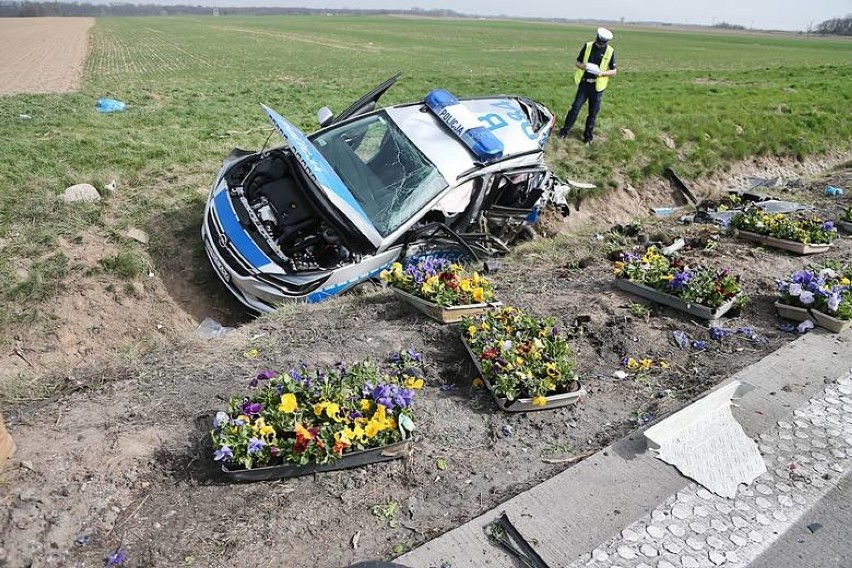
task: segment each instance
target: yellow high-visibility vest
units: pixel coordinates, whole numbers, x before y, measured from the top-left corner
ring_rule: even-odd
[[[599,66],[602,71],[608,71],[610,61],[614,52],[613,46],[607,45],[603,57]],[[603,91],[608,86],[609,77],[604,77],[598,76],[595,83],[596,91]],[[588,63],[594,42],[586,42],[583,60],[584,65]],[[583,69],[577,69],[574,75],[575,83],[579,85],[585,72]]]

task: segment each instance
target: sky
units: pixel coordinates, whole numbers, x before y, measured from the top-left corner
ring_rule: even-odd
[[[449,9],[466,14],[532,17],[603,20],[648,21],[709,25],[722,22],[753,28],[805,31],[808,27],[828,19],[842,17],[852,14],[852,0],[712,0],[706,1],[684,0],[528,0],[522,3],[515,0],[466,0],[454,2],[435,0],[193,0],[177,1],[135,0],[140,3],[177,3],[228,6],[275,6],[321,8],[408,9],[415,7],[426,9]]]

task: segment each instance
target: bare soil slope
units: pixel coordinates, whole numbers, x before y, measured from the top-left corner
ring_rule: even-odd
[[[94,24],[94,18],[0,18],[0,94],[67,92],[77,88],[82,74],[83,66],[89,47],[89,30]]]
[[[726,317],[726,328],[752,327],[762,339],[752,342],[738,334],[715,342],[704,324],[671,309],[651,306],[648,318],[635,318],[629,304],[640,301],[616,290],[602,241],[589,231],[555,241],[539,240],[521,247],[493,278],[503,301],[542,314],[555,314],[572,333],[578,368],[590,396],[578,407],[515,415],[500,412],[486,393],[471,388],[472,369],[454,327],[433,324],[381,290],[368,290],[316,306],[295,306],[251,323],[217,341],[185,339],[145,355],[139,361],[77,367],[63,391],[46,401],[3,408],[20,450],[0,479],[0,557],[8,566],[97,564],[120,545],[129,554],[128,566],[232,566],[251,557],[253,565],[336,568],[360,559],[393,555],[456,526],[568,466],[566,458],[595,449],[685,405],[700,393],[796,337],[779,330],[774,310],[775,280],[808,260],[723,237],[715,250],[691,249],[684,254],[707,257],[739,274],[753,302],[740,313]],[[213,414],[224,405],[223,397],[243,392],[249,379],[260,369],[286,370],[303,359],[321,363],[377,357],[410,344],[421,350],[431,364],[427,388],[418,405],[418,443],[410,458],[346,472],[327,473],[287,481],[237,485],[225,484],[212,459],[208,433]],[[829,217],[852,200],[824,197],[825,183],[850,187],[852,172],[847,170],[784,195],[814,204]],[[649,236],[703,238],[709,229],[665,220],[643,226]],[[613,377],[624,356],[668,361],[672,366],[620,379]],[[707,350],[679,349],[671,338],[677,329],[707,343]],[[852,259],[852,238],[845,237],[823,258]],[[393,510],[394,523],[380,516]],[[438,466],[437,458],[446,458],[446,470]]]

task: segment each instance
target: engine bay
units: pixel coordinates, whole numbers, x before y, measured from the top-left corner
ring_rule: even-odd
[[[243,224],[261,246],[265,245],[283,261],[285,268],[294,271],[329,270],[351,262],[353,258],[352,252],[342,244],[340,237],[329,224],[325,222],[307,198],[306,193],[290,162],[292,156],[282,149],[275,149],[255,155],[234,165],[225,176],[232,199],[242,201],[247,218]]]

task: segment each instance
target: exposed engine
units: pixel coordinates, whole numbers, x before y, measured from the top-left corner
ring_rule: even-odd
[[[291,158],[281,150],[272,150],[240,163],[229,171],[226,177],[232,196],[243,197],[248,207],[246,228],[260,236],[259,243],[265,242],[271,250],[281,258],[287,267],[294,271],[333,269],[352,260],[352,253],[341,243],[341,239],[316,211],[307,198],[300,179],[296,178],[289,162]]]

